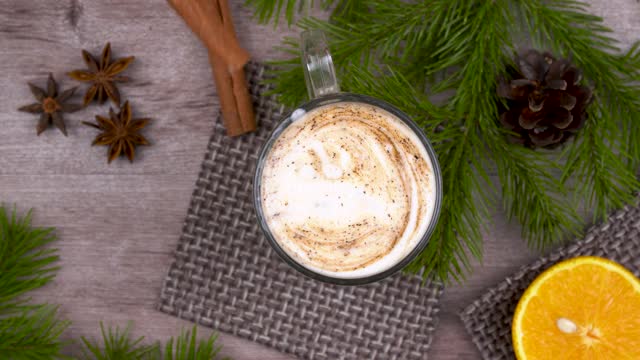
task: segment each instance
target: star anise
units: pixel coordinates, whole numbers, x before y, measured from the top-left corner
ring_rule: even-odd
[[[96,128],[102,131],[93,141],[92,145],[103,145],[109,147],[108,154],[108,162],[110,163],[116,158],[121,155],[126,155],[131,162],[133,162],[136,145],[150,145],[146,138],[138,133],[149,123],[150,119],[132,119],[132,114],[130,104],[126,101],[117,115],[110,107],[109,114],[109,118],[101,116],[96,116],[97,124],[87,122],[83,122],[83,124]]]
[[[111,60],[111,52],[110,43],[107,43],[102,52],[99,63],[97,62],[91,54],[85,50],[82,50],[82,56],[89,70],[75,70],[67,74],[72,78],[79,81],[93,83],[84,96],[84,102],[85,106],[95,99],[102,105],[108,96],[116,105],[120,106],[120,94],[115,84],[118,82],[125,82],[129,81],[129,77],[118,75],[122,72],[130,65],[135,58],[132,56],[118,59],[114,61]]]
[[[82,108],[82,105],[76,104],[69,104],[65,102],[72,97],[77,88],[75,87],[66,90],[59,94],[57,86],[52,74],[49,74],[46,91],[28,82],[30,90],[38,102],[23,106],[17,110],[35,114],[40,114],[40,118],[36,128],[38,136],[50,125],[53,124],[67,137],[66,128],[62,113],[69,113],[74,112]]]

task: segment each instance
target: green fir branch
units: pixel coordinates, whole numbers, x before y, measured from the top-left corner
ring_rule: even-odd
[[[62,333],[68,326],[69,322],[60,320],[57,315],[57,307],[42,305],[37,305],[14,314],[0,317],[0,359],[15,360],[50,359],[66,359],[60,352],[65,344],[59,340]]]
[[[429,245],[408,270],[418,271],[422,266],[427,274],[434,274],[443,281],[448,281],[452,278],[459,282],[470,269],[469,253],[478,259],[482,259],[482,230],[489,216],[488,208],[493,204],[486,190],[491,182],[486,171],[488,160],[483,154],[487,154],[485,142],[501,141],[495,120],[496,107],[494,83],[504,62],[502,50],[508,42],[503,32],[508,25],[507,7],[502,0],[480,5],[470,2],[467,8],[459,7],[457,11],[466,14],[469,28],[460,39],[466,45],[455,47],[456,56],[467,59],[457,72],[460,82],[459,87],[447,105],[454,115],[454,119],[461,119],[461,123],[453,122],[446,125],[459,128],[458,135],[453,134],[445,145],[436,149],[442,166],[443,186],[443,203],[438,228]],[[492,27],[483,26],[487,22],[493,23]]]
[[[50,282],[56,274],[58,267],[51,265],[58,260],[57,249],[45,248],[56,239],[51,228],[40,228],[31,226],[31,211],[24,217],[18,217],[15,208],[10,214],[4,206],[0,206],[0,359],[15,360],[44,360],[69,359],[62,354],[62,349],[67,343],[60,340],[62,334],[71,323],[59,319],[56,306],[33,304],[22,298],[25,293],[43,286]],[[216,360],[222,346],[216,344],[217,335],[213,334],[207,338],[197,341],[197,333],[195,325],[191,332],[183,331],[175,340],[171,337],[164,347],[143,344],[144,337],[132,338],[130,331],[131,323],[123,330],[111,328],[107,329],[100,323],[102,338],[100,343],[81,338],[83,360]]]
[[[197,327],[193,326],[192,331],[184,331],[176,338],[170,338],[163,347],[159,344],[150,345],[144,344],[144,337],[133,338],[130,331],[131,323],[123,330],[117,327],[105,329],[104,324],[100,323],[102,337],[100,341],[92,341],[82,338],[84,356],[81,360],[210,360],[223,359],[219,357],[222,346],[217,344],[217,334],[213,334],[198,341]]]
[[[451,119],[452,114],[445,109],[432,103],[424,93],[418,90],[400,73],[390,66],[382,67],[374,66],[370,69],[352,65],[345,70],[350,74],[342,83],[342,87],[349,92],[365,94],[388,102],[401,109],[430,135],[430,141],[436,144],[448,140],[448,133],[444,132],[443,124]]]
[[[452,19],[459,9],[449,5],[449,0],[426,2],[393,7],[384,0],[368,1],[370,12],[353,15],[347,19],[339,17],[326,21],[315,18],[304,18],[297,24],[301,31],[310,30],[323,30],[329,40],[332,56],[339,78],[345,82],[354,77],[346,68],[355,65],[359,67],[369,68],[375,65],[373,59],[380,57],[387,59],[393,64],[399,63],[395,60],[401,54],[397,49],[400,44],[420,44],[422,39],[439,40],[443,32],[449,31],[464,32],[464,29],[441,26],[426,27],[424,20],[424,12],[436,14],[445,13],[449,15],[439,19],[446,21]],[[271,62],[277,69],[270,73],[270,81],[275,87],[273,92],[278,94],[281,102],[290,107],[296,106],[307,98],[300,58],[300,47],[298,39],[286,38],[280,50],[292,56],[287,60]],[[390,23],[379,24],[382,18],[395,19]],[[440,65],[447,66],[446,62]]]
[[[443,202],[438,223],[431,239],[426,248],[414,262],[407,267],[407,271],[435,274],[442,280],[462,280],[470,265],[470,255],[481,259],[481,222],[489,216],[484,201],[474,201],[484,197],[480,189],[487,188],[486,175],[479,164],[480,159],[474,155],[483,144],[468,140],[469,130],[462,127],[460,123],[452,121],[452,113],[431,103],[425,94],[416,89],[399,73],[390,68],[385,71],[370,72],[361,67],[353,66],[348,72],[354,76],[348,76],[344,87],[352,92],[368,94],[386,101],[401,109],[415,120],[427,133],[441,164],[456,164],[443,168]],[[449,209],[465,209],[454,213]],[[467,160],[476,158],[476,162]]]
[[[176,340],[170,339],[165,346],[164,356],[163,360],[209,360],[218,359],[222,347],[216,343],[218,337],[217,334],[211,334],[208,338],[197,341],[197,329],[195,325],[191,332],[187,331],[183,331]]]
[[[610,37],[612,30],[604,26],[602,18],[587,13],[588,4],[577,1],[562,0],[548,1],[535,0],[517,3],[524,18],[529,19],[529,29],[539,43],[549,45],[554,51],[571,57],[576,65],[583,71],[585,79],[595,87],[595,103],[591,106],[587,123],[573,147],[568,150],[568,158],[563,177],[565,182],[573,178],[580,178],[575,195],[583,199],[587,208],[592,209],[596,218],[602,218],[610,211],[633,201],[633,192],[640,189],[636,176],[640,159],[640,96],[640,88],[635,83],[640,72],[638,45],[633,46],[625,55],[620,55],[616,40]],[[534,29],[546,29],[535,33]]]
[[[360,13],[349,18],[335,17],[328,21],[321,20],[316,18],[304,18],[297,24],[302,30],[313,29],[323,30],[329,39],[333,57],[338,67],[343,67],[352,64],[360,64],[365,67],[369,67],[375,59],[388,59],[413,55],[411,49],[429,39],[433,39],[444,32],[451,30],[450,25],[439,28],[429,26],[429,22],[425,21],[425,15],[444,13],[450,15],[444,19],[452,20],[452,14],[458,14],[458,8],[451,6],[449,1],[437,0],[426,2],[407,3],[399,0],[368,0],[369,11],[365,13]]]
[[[511,14],[511,5],[505,1],[497,1],[478,8],[470,25],[469,37],[465,43],[473,44],[460,71],[462,79],[456,92],[450,103],[458,113],[468,118],[465,126],[476,127],[475,137],[483,139],[490,151],[498,173],[503,207],[509,218],[516,218],[522,226],[522,235],[532,246],[543,249],[566,238],[567,234],[576,234],[576,229],[581,226],[581,222],[573,207],[562,200],[566,194],[563,184],[552,175],[551,169],[557,168],[557,164],[542,153],[529,150],[509,143],[497,120],[498,116],[497,105],[500,101],[495,90],[496,79],[500,78],[511,61],[511,57],[515,52],[513,41],[509,34],[509,30],[514,20]],[[494,25],[490,27],[484,25],[488,21]]]
[[[245,4],[254,8],[254,15],[260,23],[266,23],[273,21],[275,25],[279,24],[281,17],[284,16],[288,25],[290,25],[294,22],[295,14],[301,12],[304,6],[306,6],[305,1],[313,1],[311,0],[246,0]]]
[[[0,315],[24,310],[25,300],[19,297],[29,291],[42,287],[52,280],[59,267],[52,264],[59,260],[56,249],[45,248],[56,239],[51,228],[40,228],[31,226],[31,212],[21,218],[16,214],[15,208],[10,214],[4,206],[0,206]]]
[[[367,0],[325,0],[323,3],[323,9],[333,9],[331,16],[332,19],[340,19],[344,20],[353,19],[369,12],[370,8]]]
[[[469,254],[478,259],[482,259],[481,236],[482,225],[488,217],[488,212],[484,202],[475,200],[485,197],[481,190],[486,188],[486,184],[477,173],[480,168],[476,167],[469,159],[481,160],[476,155],[482,152],[475,145],[468,129],[459,129],[458,134],[449,137],[450,141],[436,146],[439,162],[448,166],[442,167],[443,189],[443,199],[440,215],[437,226],[425,250],[407,267],[408,271],[417,273],[423,270],[426,275],[434,275],[442,281],[463,280],[470,267]]]
[[[486,188],[486,182],[479,173],[483,172],[478,162],[467,161],[478,157],[473,155],[477,150],[474,146],[482,144],[466,141],[469,134],[459,123],[451,121],[452,113],[431,103],[425,94],[414,88],[402,75],[390,68],[385,71],[370,72],[360,67],[354,66],[348,70],[353,76],[347,77],[344,87],[352,92],[368,94],[386,101],[401,109],[410,116],[426,131],[439,159],[439,163],[456,164],[443,168],[443,201],[439,221],[432,237],[426,248],[414,262],[407,267],[407,271],[435,274],[441,279],[446,280],[450,278],[461,280],[470,267],[469,254],[477,258],[481,258],[481,227],[477,225],[489,215],[483,202],[473,201],[484,196],[477,190]],[[448,209],[464,209],[464,211],[452,212]]]
[[[63,358],[60,352],[64,344],[58,339],[69,323],[58,318],[56,307],[31,303],[22,296],[26,293],[43,286],[52,280],[59,268],[52,264],[58,260],[57,250],[45,248],[56,239],[51,228],[40,228],[31,226],[31,211],[24,217],[18,216],[15,208],[10,212],[4,206],[0,206],[0,359],[20,360],[25,359],[58,359]]]
[[[492,190],[501,195],[503,207],[510,219],[516,219],[522,226],[522,235],[532,247],[543,249],[580,234],[583,224],[576,210],[582,203],[599,217],[632,201],[640,186],[635,176],[640,163],[640,42],[623,54],[600,17],[588,13],[588,4],[572,0],[489,1],[461,0],[406,1],[401,0],[363,0],[363,10],[345,17],[335,12],[328,21],[305,17],[298,24],[302,30],[319,29],[326,32],[342,90],[375,96],[394,104],[414,118],[432,140],[442,168],[444,193],[442,210],[439,223],[428,247],[408,269],[445,280],[462,279],[469,269],[470,256],[482,259],[482,231],[494,202]],[[594,98],[585,127],[559,151],[532,150],[510,143],[507,132],[499,122],[498,105],[504,101],[496,96],[496,83],[506,72],[518,52],[532,47],[569,57],[584,74],[583,83],[594,87]],[[287,39],[285,49],[292,57],[279,63],[269,80],[285,105],[293,107],[305,100],[306,93],[297,40]],[[494,169],[499,180],[498,189],[492,189],[488,169]]]
[[[626,53],[623,54],[618,57],[618,61],[625,65],[625,73],[630,81],[636,82],[640,80],[640,41],[636,41],[629,49]]]
[[[126,326],[124,330],[117,328],[113,329],[111,328],[105,329],[103,323],[100,323],[101,335],[102,336],[101,343],[95,341],[91,341],[84,337],[81,338],[83,346],[82,350],[84,355],[83,360],[140,360],[153,359],[153,356],[157,356],[158,347],[142,344],[144,337],[140,337],[133,339],[130,333],[131,323]]]
[[[624,163],[625,156],[620,147],[620,129],[606,128],[610,125],[616,126],[616,121],[610,117],[612,113],[602,110],[602,103],[597,99],[591,106],[589,120],[578,136],[575,145],[568,149],[568,154],[563,176],[565,183],[571,179],[580,179],[576,185],[575,196],[584,201],[585,206],[593,212],[594,220],[604,218],[611,209],[619,208],[633,201],[635,196],[631,191],[638,190],[638,181],[633,170],[629,168],[629,163]]]
[[[500,141],[492,146],[499,176],[504,210],[509,218],[516,218],[522,226],[522,236],[531,246],[541,250],[545,249],[566,239],[567,235],[578,236],[583,223],[575,208],[575,204],[566,201],[567,197],[567,192],[561,181],[553,174],[553,170],[558,170],[558,165],[549,158],[548,154],[530,151],[521,146]]]
[[[277,94],[279,102],[291,108],[299,105],[308,98],[304,75],[300,55],[300,42],[296,39],[286,38],[279,50],[290,55],[290,59],[269,62],[268,64],[272,66],[267,73],[264,82],[274,87],[267,94]]]

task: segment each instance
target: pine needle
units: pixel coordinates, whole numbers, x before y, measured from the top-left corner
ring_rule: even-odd
[[[51,265],[58,260],[57,249],[44,248],[56,239],[51,228],[40,228],[31,226],[31,212],[22,218],[18,216],[15,209],[10,214],[4,206],[0,206],[0,359],[15,360],[68,359],[60,353],[66,344],[59,339],[64,330],[69,326],[70,322],[59,320],[56,306],[32,304],[21,296],[50,282],[59,268]],[[198,341],[195,325],[192,332],[182,332],[175,342],[172,337],[166,345],[164,357],[159,345],[143,345],[144,337],[132,338],[130,333],[131,323],[124,330],[107,328],[101,323],[102,342],[93,342],[81,337],[82,349],[85,360],[216,360],[222,346],[216,345],[217,335]]]
[[[105,329],[103,323],[100,323],[101,332],[102,336],[101,343],[91,341],[83,337],[81,339],[84,346],[83,351],[85,360],[138,360],[151,359],[155,352],[157,354],[157,346],[151,346],[142,344],[144,337],[132,339],[130,334],[131,322],[127,326],[123,331],[118,328],[113,329],[111,328]]]
[[[296,9],[301,10],[305,0],[246,0],[245,4],[251,6],[255,9],[254,13],[259,22],[263,23],[267,23],[273,19],[274,26],[279,23],[284,9],[284,16],[289,26],[293,23],[296,13]]]
[[[636,175],[640,162],[640,41],[623,54],[600,17],[589,14],[588,4],[573,0],[529,0],[525,1],[445,0],[416,1],[394,0],[360,0],[347,16],[336,10],[328,21],[305,17],[298,24],[301,30],[318,29],[326,32],[342,89],[384,99],[409,114],[424,130],[433,143],[442,169],[444,194],[439,224],[426,249],[407,269],[443,280],[462,280],[469,271],[472,258],[482,259],[482,232],[495,205],[493,200],[498,194],[508,217],[522,224],[522,234],[532,248],[543,249],[580,235],[584,225],[576,210],[582,205],[593,210],[596,219],[634,200],[634,195],[640,188]],[[509,143],[506,130],[499,124],[496,84],[518,51],[534,47],[568,57],[584,72],[583,83],[595,88],[595,102],[590,106],[588,120],[574,140],[566,143],[563,151],[551,152],[531,150]],[[285,105],[292,107],[304,102],[306,95],[297,39],[287,39],[283,48],[292,58],[276,63],[277,69],[268,80]],[[488,172],[495,171],[500,183],[494,188]]]
[[[468,226],[488,217],[485,204],[473,200],[484,196],[478,191],[486,186],[486,182],[479,177],[482,172],[474,168],[474,163],[466,160],[475,158],[473,144],[465,141],[467,135],[459,123],[451,121],[453,114],[431,103],[426,95],[417,90],[399,73],[387,66],[386,72],[374,67],[377,71],[371,72],[355,65],[348,69],[351,75],[343,85],[349,91],[368,94],[394,104],[414,119],[426,132],[439,157],[439,162],[457,165],[444,168],[443,179],[443,201],[439,222],[425,250],[406,270],[413,272],[435,273],[442,280],[448,280],[450,276],[457,280],[462,280],[464,273],[470,268],[469,254],[481,258],[481,228],[477,226]],[[465,210],[460,212],[450,212],[454,208]]]
[[[58,359],[63,357],[60,353],[63,344],[58,338],[69,323],[58,319],[56,307],[45,305],[32,304],[22,297],[25,293],[43,286],[50,282],[59,268],[52,265],[58,258],[56,249],[44,248],[56,239],[51,228],[31,227],[31,212],[22,218],[17,215],[15,208],[10,214],[4,206],[0,206],[0,359],[18,360],[27,359]]]
[[[68,327],[69,322],[59,320],[57,316],[57,308],[52,306],[41,305],[37,306],[32,306],[31,309],[23,310],[18,314],[0,317],[0,359],[15,360],[48,359],[61,359],[65,358],[61,353],[62,348],[65,344],[59,340],[60,335]]]
[[[549,2],[536,0],[518,3],[523,16],[530,20],[528,27],[546,29],[553,34],[555,42],[548,44],[555,50],[573,58],[574,62],[583,70],[585,78],[591,80],[596,88],[595,103],[591,105],[587,124],[579,134],[579,139],[569,151],[563,178],[565,182],[574,177],[580,179],[575,196],[585,200],[586,207],[593,210],[596,219],[602,218],[610,211],[633,201],[633,192],[640,188],[635,174],[640,160],[640,90],[636,83],[640,69],[638,44],[634,45],[625,55],[620,56],[616,40],[610,37],[611,30],[603,26],[601,18],[585,13],[589,5],[577,1],[559,0]],[[542,39],[538,32],[536,42],[545,43],[550,39]]]
[[[82,339],[84,346],[83,350],[84,354],[83,360],[213,360],[220,359],[219,354],[222,347],[216,344],[218,334],[213,334],[207,338],[198,341],[197,330],[195,325],[191,331],[183,331],[176,339],[170,338],[164,346],[143,344],[144,337],[132,338],[130,333],[131,323],[123,330],[111,328],[105,329],[101,322],[102,337],[101,342],[92,342],[83,337]]]
[[[17,216],[15,208],[10,214],[4,206],[0,206],[0,316],[11,312],[24,310],[25,304],[24,299],[19,299],[20,296],[27,292],[41,287],[50,282],[59,268],[51,265],[58,260],[57,250],[45,248],[48,244],[56,240],[51,228],[39,228],[31,226],[31,212],[21,219]]]
[[[206,339],[201,339],[198,343],[197,338],[197,329],[195,325],[191,332],[187,331],[183,331],[177,338],[176,340],[170,339],[165,346],[164,360],[210,360],[217,359],[221,349],[221,345],[216,345],[217,338],[217,334],[213,334]]]

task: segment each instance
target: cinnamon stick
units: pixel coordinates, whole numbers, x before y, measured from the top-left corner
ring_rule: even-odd
[[[223,22],[232,24],[231,15],[225,1],[213,0],[169,0],[169,2],[179,15],[181,15],[187,24],[195,34],[199,37],[206,47],[224,59],[226,63],[235,68],[244,66],[248,61],[250,57],[247,51],[240,47],[232,27],[230,33],[228,25],[225,27]],[[226,17],[221,13],[225,7]]]
[[[246,84],[244,69],[242,68],[232,71],[226,67],[223,59],[210,51],[209,56],[209,60],[211,64],[216,85],[221,108],[223,124],[229,136],[235,136],[256,130],[255,116],[253,110],[253,105]]]
[[[235,136],[256,130],[255,115],[244,72],[244,65],[250,60],[247,52],[241,48],[237,39],[227,0],[168,0],[171,4],[208,48],[209,58],[220,102],[224,126],[229,136]]]
[[[253,106],[253,102],[247,86],[247,82],[244,69],[236,69],[231,71],[231,75],[233,90],[242,126],[242,133],[251,132],[255,131],[257,127]]]
[[[231,136],[238,135],[256,130],[255,114],[254,113],[252,100],[247,87],[247,83],[244,70],[243,68],[227,67],[230,74],[231,85],[234,96],[235,104],[235,108],[237,111],[238,121],[233,124],[238,131],[234,133],[226,124],[227,133]],[[239,44],[233,22],[228,0],[216,0],[221,16],[223,25],[226,33],[231,35],[231,40]],[[220,62],[214,58],[214,63]],[[214,65],[214,77],[216,71]],[[236,124],[240,124],[239,128]]]

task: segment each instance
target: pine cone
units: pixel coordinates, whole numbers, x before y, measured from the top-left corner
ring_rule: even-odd
[[[501,109],[500,121],[506,128],[519,135],[514,141],[522,143],[526,146],[533,148],[539,147],[552,148],[562,144],[579,130],[584,124],[587,117],[586,108],[592,100],[592,91],[589,87],[578,85],[582,77],[581,72],[566,59],[557,59],[547,52],[541,53],[535,50],[528,50],[516,59],[517,69],[510,69],[511,79],[502,79],[498,85],[497,92],[500,97],[506,98],[508,109]]]

